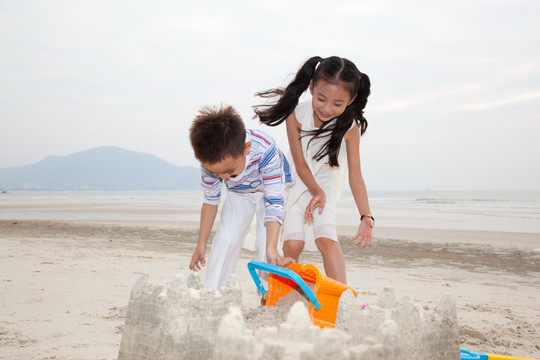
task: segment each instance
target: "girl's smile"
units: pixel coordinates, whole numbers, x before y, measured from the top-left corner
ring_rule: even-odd
[[[333,84],[321,79],[316,84],[310,83],[310,91],[312,95],[312,105],[314,112],[314,125],[319,128],[323,123],[331,120],[339,116],[344,112],[346,108],[355,98],[351,99],[349,92],[345,87],[339,84]]]

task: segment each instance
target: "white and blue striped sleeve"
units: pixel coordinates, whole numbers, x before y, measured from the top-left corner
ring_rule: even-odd
[[[264,153],[259,164],[259,168],[263,182],[263,189],[266,211],[265,222],[276,221],[282,224],[283,222],[284,204],[285,201],[283,188],[282,184],[283,166],[282,154],[275,144],[271,144]]]
[[[221,195],[222,179],[208,171],[203,167],[201,165],[201,188],[203,192],[203,202],[212,205],[219,205]]]

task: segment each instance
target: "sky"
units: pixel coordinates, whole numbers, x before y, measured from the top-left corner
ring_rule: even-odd
[[[350,60],[371,79],[372,87],[365,114],[369,124],[360,148],[363,175],[369,190],[540,190],[540,0],[455,0],[451,1],[345,0],[324,1],[318,0],[124,1],[54,1],[0,0],[0,168],[33,164],[51,155],[63,156],[101,146],[112,146],[155,155],[177,166],[198,166],[188,140],[188,128],[201,106],[233,105],[241,114],[248,128],[261,128],[274,136],[282,148],[287,147],[285,126],[270,128],[258,124],[251,107],[263,103],[254,93],[287,85],[303,62],[312,56],[341,56]]]

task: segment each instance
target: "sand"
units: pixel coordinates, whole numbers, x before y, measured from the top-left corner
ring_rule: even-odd
[[[145,274],[159,281],[169,281],[179,274],[189,274],[188,265],[197,237],[196,222],[70,221],[0,220],[0,359],[117,359],[130,293],[135,283]],[[391,288],[398,298],[407,297],[428,307],[436,306],[442,297],[449,296],[456,302],[460,347],[468,350],[519,357],[540,358],[540,234],[532,234],[390,228],[376,227],[374,247],[362,249],[349,245],[343,236],[342,243],[347,262],[348,284],[358,291],[358,296],[366,303],[374,303],[385,288]],[[247,250],[242,252],[237,267],[236,278],[242,290],[242,311],[244,315],[258,311],[259,301],[246,265],[255,255]],[[322,270],[322,262],[318,252],[303,255],[302,262],[315,264]],[[340,234],[347,234],[349,229],[339,228]]]

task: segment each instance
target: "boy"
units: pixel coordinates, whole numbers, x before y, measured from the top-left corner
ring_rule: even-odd
[[[277,246],[283,215],[286,188],[293,183],[290,165],[271,137],[258,130],[246,130],[240,115],[230,106],[218,108],[203,107],[190,128],[190,141],[196,157],[201,162],[201,187],[204,194],[201,212],[198,242],[189,266],[192,271],[200,271],[202,266],[207,265],[205,281],[205,288],[219,289],[224,286],[235,268],[244,238],[249,229],[253,216],[257,216],[257,237],[256,244],[259,260],[282,266],[294,261],[292,258],[284,258],[279,254]],[[213,240],[211,252],[206,265],[205,256],[207,243],[218,209],[223,181],[228,192],[221,213],[219,227]]]

